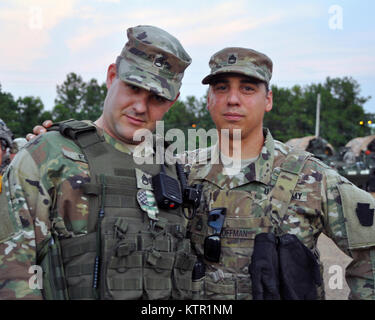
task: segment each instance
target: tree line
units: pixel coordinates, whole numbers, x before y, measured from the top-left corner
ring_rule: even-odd
[[[318,92],[321,96],[320,127],[320,135],[335,147],[343,146],[352,138],[369,135],[371,131],[367,121],[372,119],[375,123],[375,115],[364,111],[363,105],[372,97],[363,97],[360,93],[360,86],[357,81],[350,77],[334,78],[328,78],[323,83],[311,84],[304,86],[296,85],[290,88],[279,87],[275,85],[270,86],[273,92],[273,110],[265,115],[264,125],[269,128],[276,139],[285,142],[290,139],[314,134],[315,130],[316,107]],[[11,94],[3,91],[0,83],[0,116],[12,131],[16,137],[24,137],[36,124],[40,124],[47,119],[51,119],[55,122],[73,118],[79,120],[87,119],[94,121],[100,116],[107,91],[105,83],[100,84],[95,78],[85,82],[77,73],[69,73],[64,82],[56,87],[56,98],[52,110],[45,110],[44,104],[39,97],[28,96],[15,99]],[[209,130],[214,127],[206,106],[206,96],[201,97],[189,96],[184,99],[179,99],[167,113],[164,118],[165,131],[174,128],[182,129],[187,134],[187,130],[192,128]],[[364,121],[363,126],[358,123]]]

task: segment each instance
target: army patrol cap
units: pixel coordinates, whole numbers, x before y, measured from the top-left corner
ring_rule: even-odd
[[[236,73],[241,74],[258,79],[267,83],[268,85],[272,75],[273,64],[271,59],[266,55],[254,50],[245,48],[235,47],[228,47],[216,53],[210,58],[209,65],[211,69],[211,73],[202,80],[202,84],[209,84],[217,75],[225,73]]]
[[[27,144],[27,140],[24,138],[17,138],[13,140],[10,150],[10,153],[14,154],[19,153],[17,152]]]
[[[153,26],[141,25],[127,29],[127,34],[128,40],[116,62],[118,75],[120,79],[127,83],[146,89],[171,101],[175,99],[178,94],[185,69],[189,66],[192,60],[179,41],[174,37],[162,29]]]

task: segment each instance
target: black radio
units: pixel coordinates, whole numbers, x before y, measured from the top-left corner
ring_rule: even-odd
[[[175,179],[171,177],[166,174],[164,164],[161,164],[161,172],[153,177],[152,180],[156,201],[159,207],[167,209],[173,209],[177,208],[181,205],[183,201],[182,199],[182,195],[179,182]]]

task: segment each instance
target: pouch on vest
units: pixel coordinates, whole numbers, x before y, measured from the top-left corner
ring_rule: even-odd
[[[279,237],[279,245],[278,249],[280,268],[280,290],[282,299],[287,300],[317,300],[317,290],[316,286],[320,286],[322,283],[319,264],[316,258],[310,250],[293,234],[285,234]]]
[[[279,259],[277,249],[278,238],[272,233],[260,233],[256,235],[254,243],[254,249],[251,260],[251,263],[249,267],[249,272],[251,276],[252,286],[252,294],[254,300],[280,300],[279,265]]]

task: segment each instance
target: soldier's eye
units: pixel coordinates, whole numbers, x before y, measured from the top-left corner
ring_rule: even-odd
[[[140,90],[140,88],[134,85],[129,85],[130,89],[135,92],[139,92]]]
[[[228,86],[226,84],[222,83],[219,83],[215,85],[214,88],[215,91],[221,91],[219,92],[227,90]]]
[[[167,100],[167,99],[158,95],[153,95],[153,99],[160,104],[162,104],[166,102]]]
[[[255,88],[249,85],[246,85],[242,87],[242,90],[246,92],[251,92],[255,90]]]

